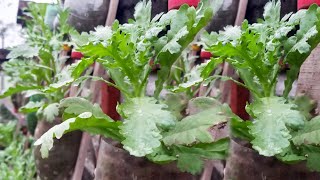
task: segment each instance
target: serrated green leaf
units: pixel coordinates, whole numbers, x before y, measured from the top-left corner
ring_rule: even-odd
[[[182,112],[187,106],[187,98],[186,96],[182,94],[172,93],[168,93],[165,98],[165,99],[164,103],[168,106],[168,110],[172,112],[176,117],[179,120],[181,120],[183,116],[182,113]]]
[[[219,160],[225,159],[227,157],[229,146],[229,138],[225,138],[220,140],[213,143],[206,144],[202,143],[190,147],[182,146],[174,146],[173,149],[175,155],[176,153],[177,159],[177,165],[180,170],[184,172],[188,172],[193,174],[197,174],[200,173],[203,167],[204,160],[212,159]],[[198,164],[194,164],[194,160],[196,160]],[[191,157],[190,159],[186,157]]]
[[[167,146],[174,145],[188,145],[201,142],[204,143],[209,143],[215,141],[214,137],[213,137],[209,131],[210,128],[220,124],[226,123],[228,119],[228,112],[227,108],[219,103],[215,100],[211,98],[197,98],[193,101],[200,101],[202,102],[197,104],[201,106],[200,112],[196,112],[196,114],[188,116],[180,121],[176,123],[176,125],[166,133],[164,135],[163,141]]]
[[[151,20],[151,1],[147,1],[146,0],[139,2],[135,7],[134,17],[137,23],[140,25],[146,24],[146,22],[150,22]]]
[[[188,172],[195,175],[201,172],[204,166],[204,161],[195,155],[185,154],[179,154],[179,157],[177,161],[177,165],[180,170],[180,171],[184,172]]]
[[[303,153],[296,147],[291,144],[290,146],[284,149],[282,153],[276,155],[276,158],[286,163],[291,164],[297,163],[303,161],[307,159]]]
[[[253,146],[261,155],[268,156],[272,156],[280,153],[291,144],[289,141],[292,137],[290,134],[290,129],[288,128],[296,129],[304,125],[305,118],[299,111],[292,109],[295,108],[295,104],[286,103],[286,99],[279,97],[271,97],[269,98],[265,98],[259,99],[247,106],[247,110],[254,119],[253,124],[249,127],[250,133],[254,138],[251,142]]]
[[[263,16],[266,22],[270,23],[279,22],[280,20],[280,16],[281,2],[279,1],[273,1],[269,2],[265,5],[264,10]]]
[[[73,78],[77,78],[80,77],[83,72],[94,63],[94,58],[82,58],[81,60],[75,63],[74,63],[70,66],[70,70]]]
[[[122,138],[120,134],[119,133],[119,127],[121,124],[121,122],[114,122],[111,118],[99,119],[92,116],[86,116],[89,118],[84,118],[78,117],[72,118],[65,121],[60,124],[55,126],[50,129],[39,138],[34,144],[35,145],[41,145],[40,151],[43,158],[49,157],[48,156],[49,150],[52,149],[53,145],[53,139],[55,138],[60,139],[63,135],[63,134],[77,130],[87,131],[88,132],[94,134],[99,134],[109,138],[112,138],[116,140],[121,140]]]
[[[34,101],[29,101],[26,105],[21,107],[19,110],[20,112],[24,113],[28,113],[35,112],[44,105],[44,102],[43,101],[39,101],[33,102]]]
[[[177,160],[177,157],[173,154],[172,150],[168,149],[167,147],[162,144],[162,145],[157,148],[155,148],[151,154],[146,155],[147,158],[151,161],[158,164],[166,164],[171,162]]]
[[[29,90],[41,89],[43,87],[39,86],[32,86],[28,87],[19,85],[17,85],[13,87],[10,87],[7,89],[1,92],[0,97],[1,98],[7,97],[12,95],[18,93]]]
[[[82,32],[80,35],[77,31],[73,31],[70,35],[71,35],[72,43],[73,41],[76,45],[81,46],[87,45],[89,43],[89,39],[90,35],[86,32]]]
[[[314,4],[314,5],[310,6],[308,10],[303,12],[298,19],[294,17],[294,21],[299,22],[299,29],[294,37],[288,39],[291,41],[284,43],[287,44],[286,51],[286,55],[284,60],[290,64],[290,69],[287,73],[287,79],[285,82],[285,86],[284,95],[287,96],[292,88],[292,84],[297,77],[302,64],[310,54],[315,47],[319,44],[320,40],[320,12],[318,6]]]
[[[7,58],[12,59],[18,58],[19,57],[32,58],[36,56],[38,56],[40,48],[36,47],[33,47],[27,44],[23,44],[21,45],[20,45],[12,49],[8,55]]]
[[[168,106],[163,104],[159,104],[154,98],[142,97],[144,98],[137,98],[129,99],[124,103],[118,106],[118,111],[122,115],[124,119],[124,124],[119,128],[121,129],[120,133],[126,138],[122,143],[127,151],[132,155],[140,157],[144,156],[153,152],[153,150],[161,145],[160,141],[162,138],[161,129],[166,129],[174,125],[176,120],[174,116],[170,112],[164,109]]]
[[[63,69],[62,69],[60,73],[56,75],[56,78],[57,80],[44,89],[44,92],[53,92],[57,91],[57,90],[70,85],[71,83],[75,81],[75,80],[71,75],[72,72],[69,72],[72,70],[68,69],[71,67],[69,66]]]
[[[228,153],[229,147],[229,143],[230,139],[228,138],[225,138],[221,139],[211,143],[202,143],[196,144],[192,146],[183,146],[179,145],[175,146],[172,147],[175,154],[179,154],[181,153],[195,155],[202,158],[203,159],[212,159],[221,160],[226,158]]]
[[[315,171],[320,172],[320,163],[319,161],[320,157],[320,153],[318,152],[316,153],[309,153],[308,155],[307,162],[307,166],[311,171]]]
[[[293,143],[296,145],[304,145],[302,144],[309,145],[319,145],[320,143],[320,117],[318,116],[306,122],[303,128],[296,133],[292,139]]]
[[[195,86],[199,84],[204,81],[204,78],[201,77],[201,73],[204,68],[207,64],[205,62],[204,64],[193,67],[189,72],[184,75],[186,80],[187,81],[182,83],[177,87],[172,90],[177,92],[186,91],[184,90],[193,86]]]
[[[223,43],[223,44],[230,43],[234,45],[236,45],[240,39],[242,33],[240,27],[236,26],[226,26],[223,31],[220,31],[219,36],[218,35],[217,40]],[[214,43],[213,41],[212,43]]]
[[[0,146],[3,147],[7,147],[12,141],[14,137],[13,138],[15,127],[16,127],[16,123],[14,121],[10,121],[6,124],[0,123]]]
[[[43,109],[43,114],[45,118],[46,121],[53,122],[53,121],[55,118],[56,117],[59,115],[59,103],[54,103],[50,104]]]
[[[165,20],[170,22],[170,29],[167,35],[167,39],[163,38],[158,40],[158,46],[155,48],[158,53],[156,58],[156,62],[159,62],[161,66],[161,70],[158,73],[158,78],[156,84],[155,96],[159,95],[163,87],[163,84],[169,76],[169,72],[173,64],[181,54],[182,51],[191,43],[198,32],[211,20],[213,12],[211,8],[208,4],[208,0],[204,0],[199,3],[197,10],[192,7],[189,7],[186,5],[181,6],[179,10],[174,12],[168,17],[163,16],[162,18],[168,18]],[[171,48],[166,47],[166,42],[173,42]],[[167,50],[171,49],[171,51]]]
[[[102,118],[109,119],[109,118],[102,110],[98,104],[93,104],[89,101],[83,98],[77,97],[71,97],[61,100],[60,105],[60,107],[66,108],[64,110],[65,113],[77,115],[88,112],[92,113],[93,116],[97,118]]]
[[[307,162],[307,166],[309,170],[314,171],[320,172],[320,160],[319,162],[320,154],[320,147],[318,146],[313,146],[307,145],[309,146],[302,146],[302,150],[305,155]]]
[[[235,116],[231,118],[230,123],[231,135],[238,138],[244,139],[248,141],[252,141],[253,139],[252,135],[249,132],[249,127],[252,126],[252,122],[250,121],[244,121],[240,118]]]
[[[316,107],[316,101],[313,100],[309,97],[305,95],[300,95],[295,98],[294,102],[297,106],[297,110],[299,110],[307,119],[308,120],[312,118],[311,111],[315,109]]]
[[[112,37],[112,31],[110,27],[108,26],[97,26],[96,28],[95,26],[95,31],[91,31],[90,34],[91,36],[87,39],[90,41],[96,43],[103,41],[106,41]]]

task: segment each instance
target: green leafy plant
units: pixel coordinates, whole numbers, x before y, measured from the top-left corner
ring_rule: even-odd
[[[313,107],[311,101],[306,98],[297,97],[295,101],[287,98],[293,83],[297,77],[302,64],[320,41],[320,10],[317,5],[313,5],[307,10],[301,10],[294,14],[292,13],[285,15],[281,20],[280,15],[280,2],[273,1],[266,4],[264,15],[264,19],[250,25],[245,20],[241,27],[226,27],[225,30],[218,33],[212,32],[211,34],[205,33],[203,37],[203,41],[206,45],[207,49],[213,53],[216,57],[212,58],[205,69],[210,71],[223,60],[231,64],[235,69],[244,83],[236,82],[249,89],[254,98],[252,103],[248,104],[246,108],[247,112],[251,115],[252,121],[242,121],[237,118],[233,118],[231,122],[231,129],[234,136],[250,141],[253,149],[257,150],[261,155],[268,156],[274,156],[286,163],[293,163],[307,160],[307,166],[312,170],[320,170],[318,163],[314,163],[319,156],[319,139],[317,135],[319,128],[319,124],[318,117],[311,119],[310,112]],[[275,96],[275,90],[279,73],[282,64],[288,64],[290,68],[287,72],[284,91],[281,97]],[[202,72],[203,78],[207,78],[205,71]],[[209,79],[216,78],[211,76]]]
[[[196,9],[183,4],[179,10],[172,10],[165,14],[160,14],[151,19],[151,2],[144,1],[137,4],[134,15],[135,20],[130,20],[128,24],[121,25],[116,21],[111,28],[100,26],[90,33],[74,34],[73,39],[79,49],[86,57],[74,68],[73,75],[80,75],[84,69],[95,62],[99,62],[108,72],[114,83],[105,80],[99,77],[91,77],[83,76],[76,81],[81,84],[85,79],[100,80],[120,90],[124,97],[124,101],[116,108],[124,121],[115,121],[105,115],[97,104],[94,105],[84,98],[66,98],[60,102],[60,108],[64,109],[64,122],[54,127],[44,134],[34,145],[41,145],[41,152],[44,157],[48,157],[48,152],[53,146],[53,138],[60,138],[65,133],[76,130],[81,130],[111,138],[121,143],[130,154],[139,157],[146,157],[153,162],[161,164],[177,161],[177,166],[183,171],[194,173],[199,173],[203,166],[203,159],[225,159],[228,147],[228,139],[217,139],[209,133],[210,128],[225,124],[230,114],[228,107],[222,106],[215,100],[211,98],[196,98],[191,100],[197,110],[194,114],[184,117],[180,114],[180,108],[174,105],[176,96],[172,93],[164,99],[159,97],[172,68],[184,49],[191,43],[198,32],[208,23],[212,16],[212,10],[207,0],[203,0]],[[146,88],[152,67],[150,63],[151,59],[162,67],[157,73],[156,89],[153,97],[146,97]]]
[[[15,129],[15,122],[13,121],[11,121],[5,124],[1,123],[0,124],[0,147],[5,147],[9,145],[12,141],[14,137],[13,138],[13,133]]]
[[[51,30],[49,25],[45,24],[44,20],[46,5],[34,4],[30,4],[28,8],[29,13],[29,17],[26,21],[27,26],[26,31],[26,43],[13,48],[8,56],[10,60],[2,65],[4,72],[10,79],[12,86],[5,90],[0,95],[0,99],[14,94],[24,92],[28,98],[33,95],[41,96],[42,98],[36,101],[31,101],[19,110],[22,112],[27,113],[37,112],[40,119],[44,119],[48,121],[53,121],[55,117],[59,115],[58,102],[63,99],[70,85],[74,80],[71,76],[71,70],[74,66],[66,66],[64,65],[67,58],[61,55],[60,53],[64,44],[68,44],[68,35],[75,30],[67,24],[68,12],[69,11],[60,9],[58,15],[60,24],[56,29]]]
[[[0,124],[0,144],[1,148],[0,153],[0,175],[2,179],[14,179],[19,180],[30,179],[36,179],[35,176],[36,172],[35,167],[35,162],[32,155],[32,149],[24,147],[24,142],[28,140],[20,135],[14,136],[15,128],[16,123],[12,121],[7,124]]]

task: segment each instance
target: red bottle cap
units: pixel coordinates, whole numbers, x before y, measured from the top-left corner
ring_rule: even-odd
[[[200,56],[201,59],[209,59],[213,56],[212,55],[210,52],[206,51],[201,51]]]
[[[72,51],[71,58],[74,59],[81,59],[83,56],[84,55],[80,52],[78,52],[74,51],[73,53]]]
[[[180,6],[184,4],[189,4],[187,5],[197,7],[200,1],[201,0],[169,0],[168,3],[168,10],[175,9],[179,9]]]
[[[298,4],[298,10],[302,9],[306,9],[310,7],[308,6],[310,6],[315,3],[315,4],[320,5],[320,0],[298,0],[297,6]]]

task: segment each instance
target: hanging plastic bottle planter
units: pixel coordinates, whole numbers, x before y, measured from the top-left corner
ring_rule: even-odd
[[[180,9],[178,8],[184,4],[189,4],[187,5],[197,7],[200,1],[201,0],[169,0],[168,3],[168,10],[175,9]]]
[[[320,5],[320,0],[298,0],[298,9],[306,9],[313,4],[315,4]]]

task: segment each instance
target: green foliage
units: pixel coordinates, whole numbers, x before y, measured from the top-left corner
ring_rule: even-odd
[[[320,8],[315,5],[310,6],[308,10],[301,10],[294,14],[290,13],[280,19],[280,1],[274,0],[266,4],[263,19],[259,20],[258,23],[250,24],[245,20],[241,27],[228,27],[218,33],[204,33],[202,40],[205,48],[215,55],[203,70],[201,78],[206,79],[207,72],[212,72],[223,59],[232,65],[243,81],[244,85],[252,94],[254,98],[252,103],[248,104],[246,110],[251,116],[253,120],[252,122],[243,121],[234,115],[231,120],[231,131],[233,136],[247,140],[252,143],[252,147],[262,155],[267,156],[274,156],[286,163],[297,163],[302,161],[306,161],[308,167],[312,170],[319,170],[319,165],[316,159],[319,158],[319,126],[320,122],[318,117],[312,119],[311,112],[315,105],[313,101],[304,96],[298,97],[294,100],[288,99],[288,95],[303,63],[320,41]],[[287,72],[284,91],[282,97],[275,97],[275,90],[279,73],[281,68],[281,64],[288,64],[290,68]],[[210,77],[206,80],[211,80],[216,77]]]
[[[315,171],[320,172],[320,165],[319,161],[320,153],[320,147],[318,146],[313,146],[307,145],[302,147],[303,153],[305,155],[307,163],[307,167],[312,171]]]
[[[181,93],[168,93],[165,98],[164,102],[162,102],[168,106],[167,110],[168,109],[177,119],[177,120],[181,120],[182,119],[184,115],[183,112],[186,108],[188,103],[188,99],[187,99],[186,95],[185,95]]]
[[[295,145],[303,145],[301,144],[310,145],[319,145],[320,143],[320,116],[318,116],[308,121],[307,121],[303,127],[303,128],[296,132],[294,138],[293,136],[292,140]]]
[[[320,41],[320,36],[318,32],[320,29],[320,15],[317,6],[312,6],[307,10],[302,10],[295,14],[289,14],[280,20],[280,1],[273,1],[266,4],[264,15],[264,19],[255,24],[249,25],[247,21],[243,22],[242,27],[227,27],[217,35],[217,33],[205,34],[204,39],[206,45],[211,52],[217,56],[224,58],[228,62],[233,65],[249,90],[257,97],[268,97],[274,95],[278,74],[280,70],[280,63],[287,63],[291,66],[287,74],[286,86],[283,97],[287,97],[291,89],[293,81],[297,78],[298,73],[302,64],[311,52]]]
[[[98,104],[94,104],[94,106],[92,103],[85,99],[77,97],[71,97],[61,100],[60,105],[60,107],[65,107],[64,112],[66,114],[72,114],[77,116],[83,113],[89,112],[92,113],[93,116],[97,118],[102,118],[106,119],[110,118],[106,115],[105,115]],[[110,121],[112,121],[111,119]]]
[[[77,117],[75,118],[71,118],[65,121],[60,124],[55,126],[42,135],[35,143],[34,145],[41,145],[41,147],[40,151],[43,158],[44,158],[48,157],[48,153],[49,151],[53,146],[53,138],[55,138],[60,139],[63,135],[65,133],[73,131],[78,130],[86,131],[93,134],[99,134],[109,138],[112,138],[116,140],[120,140],[123,138],[118,134],[120,122],[112,122],[108,121],[111,119],[100,119],[95,117],[90,113],[84,113],[86,114],[81,114]]]
[[[64,98],[69,86],[75,79],[81,75],[78,68],[73,79],[71,75],[76,65],[63,67],[67,57],[64,57],[59,54],[64,44],[68,43],[68,35],[75,30],[67,24],[68,15],[68,11],[60,9],[58,14],[59,20],[59,26],[53,30],[44,21],[46,5],[42,4],[36,4],[30,3],[28,9],[28,14],[29,18],[26,19],[27,28],[26,29],[26,38],[27,42],[23,45],[12,48],[12,49],[8,57],[11,58],[8,62],[4,63],[3,67],[5,74],[11,78],[12,86],[0,94],[0,99],[14,94],[23,92],[36,91],[40,94],[44,95],[46,97],[40,102],[30,102],[19,111],[24,113],[28,113],[37,111],[39,118],[51,121],[57,116],[59,115],[59,112],[57,103]]]
[[[305,95],[298,95],[294,100],[294,104],[298,105],[297,106],[297,110],[298,110],[308,119],[306,120],[310,120],[312,117],[311,111],[315,109],[316,107],[316,101],[312,100],[311,99],[311,98]]]
[[[236,116],[235,116],[230,119],[230,125],[231,135],[237,138],[240,138],[248,141],[252,141],[253,137],[252,136],[249,132],[249,127],[252,126],[252,122],[250,121],[244,121],[240,118]]]
[[[15,129],[16,125],[15,127],[16,123],[13,121],[9,121],[8,123],[4,124],[0,123],[0,147],[7,147],[12,142],[13,138],[13,133]]]
[[[26,179],[30,180],[35,179],[36,170],[35,165],[35,161],[32,154],[32,149],[28,149],[24,150],[23,144],[22,142],[26,140],[23,138],[16,140],[11,142],[9,146],[3,150],[0,150],[0,175],[2,179],[27,180]]]
[[[116,21],[112,27],[96,26],[95,31],[79,34],[73,32],[72,37],[78,49],[87,57],[70,69],[71,78],[76,79],[76,84],[80,84],[89,78],[93,80],[101,80],[119,89],[124,96],[124,100],[117,108],[118,113],[122,116],[124,122],[114,121],[103,113],[98,105],[92,105],[89,101],[82,98],[66,98],[60,102],[60,109],[64,111],[63,116],[64,122],[52,128],[41,137],[34,145],[41,145],[41,152],[44,157],[48,156],[48,151],[53,147],[53,138],[60,138],[65,133],[76,130],[80,130],[109,137],[121,142],[124,148],[131,154],[138,157],[146,157],[152,161],[162,164],[177,161],[178,166],[181,170],[196,173],[200,172],[206,159],[225,159],[229,143],[228,139],[220,139],[212,137],[209,131],[210,129],[226,122],[228,115],[227,110],[211,98],[196,99],[192,100],[197,110],[196,114],[184,118],[182,113],[188,102],[183,97],[172,94],[164,100],[159,99],[159,94],[168,78],[173,65],[198,32],[207,24],[212,17],[212,11],[207,0],[202,0],[197,9],[184,5],[178,10],[173,10],[165,14],[159,14],[151,20],[151,1],[143,1],[137,4],[135,9],[134,20],[130,20],[129,23],[121,25]],[[94,62],[99,62],[107,70],[114,83],[108,82],[99,77],[89,77],[85,76],[78,78],[86,68]],[[153,97],[145,97],[146,88],[151,70],[150,60],[161,65],[156,84],[156,90]],[[212,113],[213,106],[217,108]]]
[[[0,108],[0,123],[6,123],[12,121],[12,120],[16,120],[16,117],[13,115],[12,114],[3,103],[2,105],[1,103]]]
[[[161,104],[157,104],[156,99],[146,97],[142,98],[133,98],[118,106],[118,110],[124,119],[123,125],[120,127],[121,131],[119,132],[126,138],[122,143],[125,149],[131,153],[129,154],[140,157],[144,156],[153,152],[153,149],[159,147],[161,144],[160,140],[162,139],[161,130],[165,130],[174,125],[176,120],[174,116],[166,109],[165,111],[166,105]]]
[[[79,35],[74,34],[73,38],[78,46],[78,49],[87,56],[91,56],[91,59],[85,59],[82,61],[92,61],[92,57],[102,64],[109,73],[118,88],[122,92],[128,97],[139,97],[144,96],[146,91],[147,79],[151,70],[150,62],[153,58],[155,63],[161,64],[161,69],[158,73],[158,79],[156,85],[155,97],[157,97],[163,88],[163,85],[169,76],[172,65],[178,59],[182,52],[193,39],[198,32],[208,23],[212,16],[212,10],[206,4],[209,2],[206,0],[201,3],[197,9],[193,7],[183,6],[178,10],[171,11],[166,14],[160,14],[151,20],[151,2],[144,1],[137,4],[136,8],[135,19],[131,21],[127,24],[121,25],[117,22],[113,24],[112,28],[108,27],[98,27],[93,31]]]
[[[6,179],[23,180],[27,179],[30,180],[35,179],[36,170],[35,167],[35,161],[32,154],[32,149],[26,149],[24,146],[24,142],[29,141],[28,139],[21,137],[21,134],[14,138],[14,134],[16,127],[16,123],[12,121],[6,124],[0,124],[0,144],[1,148],[0,153],[0,175],[1,179]]]
[[[221,160],[226,158],[228,152],[229,146],[229,140],[230,139],[226,138],[217,141],[214,143],[207,144],[203,143],[195,145],[191,147],[187,147],[181,146],[174,147],[175,155],[176,153],[178,158],[177,161],[177,165],[182,171],[186,172],[190,172],[194,174],[200,173],[203,168],[204,163],[203,159],[216,159]]]
[[[176,145],[189,145],[195,143],[210,143],[216,141],[209,131],[210,128],[217,125],[222,124],[227,122],[228,118],[229,109],[221,105],[213,99],[209,98],[196,98],[192,100],[196,102],[193,108],[197,108],[201,111],[189,116],[176,123],[176,125],[166,133],[164,139],[163,137],[163,141],[167,146]]]
[[[303,126],[305,118],[299,111],[292,109],[296,106],[294,104],[286,103],[284,98],[278,97],[274,97],[270,98],[264,98],[257,100],[253,103],[247,106],[247,110],[253,118],[253,122],[251,126],[249,126],[250,134],[255,138],[251,142],[253,146],[261,155],[268,156],[273,156],[277,154],[282,152],[284,148],[287,148],[290,144],[289,140],[291,139],[290,130],[293,129],[297,129]]]
[[[190,146],[178,145],[174,145],[170,147],[162,146],[154,150],[152,154],[147,155],[147,158],[152,161],[159,164],[168,163],[168,162],[177,161],[177,165],[181,171],[185,172],[189,172],[193,174],[199,174],[203,168],[204,160],[215,159],[225,159],[227,156],[229,148],[229,139],[227,138],[217,140],[217,141],[213,143],[201,143],[194,145]]]

